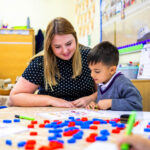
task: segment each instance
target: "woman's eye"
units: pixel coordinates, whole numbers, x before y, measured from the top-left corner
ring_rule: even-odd
[[[65,44],[68,46],[72,44],[70,43]]]
[[[55,48],[60,48],[60,46],[55,46]]]
[[[95,73],[100,73],[100,71],[95,71]]]

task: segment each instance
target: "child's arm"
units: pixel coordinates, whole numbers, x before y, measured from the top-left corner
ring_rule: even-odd
[[[129,79],[123,81],[121,80],[116,89],[116,91],[118,94],[119,98],[112,99],[112,103],[111,110],[124,111],[129,111],[136,110],[141,111],[142,109],[142,98],[139,92],[135,87],[130,80],[127,80]]]
[[[137,135],[131,135],[129,136],[119,137],[118,142],[118,149],[120,150],[121,144],[126,143],[131,145],[132,147],[132,149],[137,150],[150,150],[150,140],[146,139],[141,136]]]

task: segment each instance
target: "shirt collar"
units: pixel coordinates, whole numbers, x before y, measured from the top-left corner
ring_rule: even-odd
[[[102,88],[100,89],[104,90],[108,87],[110,83],[114,78],[116,75],[120,74],[120,72],[116,72],[107,83],[103,84],[104,83],[97,84]]]

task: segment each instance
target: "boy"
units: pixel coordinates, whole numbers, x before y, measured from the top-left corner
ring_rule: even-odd
[[[98,109],[106,110],[109,109],[117,111],[127,111],[138,110],[142,110],[142,100],[141,96],[139,92],[129,79],[124,76],[121,72],[116,72],[118,63],[119,61],[119,54],[118,50],[115,46],[108,42],[102,42],[94,47],[89,53],[87,60],[91,71],[91,75],[94,80],[97,85],[98,83],[97,96],[97,101],[96,99]]]

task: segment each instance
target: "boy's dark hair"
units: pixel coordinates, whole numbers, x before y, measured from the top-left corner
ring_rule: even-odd
[[[111,42],[105,41],[103,42],[102,42],[96,45],[89,53],[87,58],[88,64],[95,64],[101,62],[106,65],[110,66],[114,65],[117,66],[119,61],[119,53],[117,47],[110,43]]]

